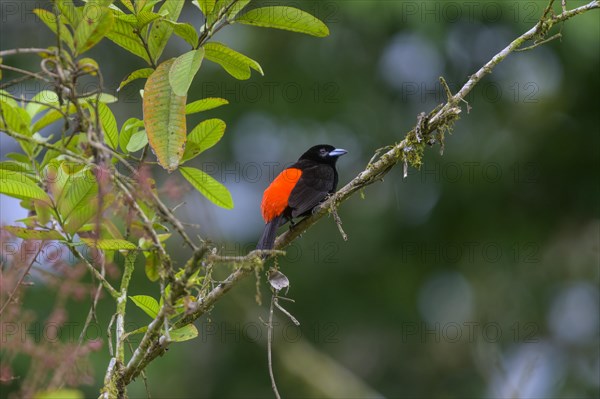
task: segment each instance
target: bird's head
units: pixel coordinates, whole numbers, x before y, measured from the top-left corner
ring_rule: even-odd
[[[333,146],[325,144],[321,144],[312,147],[303,154],[300,158],[300,160],[306,159],[315,161],[317,162],[330,164],[334,165],[339,157],[347,153],[347,151],[343,149],[336,148]]]

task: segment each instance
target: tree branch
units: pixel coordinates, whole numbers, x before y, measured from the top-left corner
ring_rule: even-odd
[[[440,143],[443,147],[443,133],[451,128],[452,124],[459,118],[462,103],[466,103],[465,98],[473,88],[503,60],[530,40],[543,41],[549,30],[556,24],[593,9],[600,8],[599,0],[595,0],[586,5],[555,15],[544,15],[535,26],[517,38],[495,56],[474,74],[469,79],[454,96],[447,89],[448,101],[424,116],[420,115],[414,128],[408,132],[402,141],[389,147],[388,151],[379,157],[375,156],[363,171],[338,191],[316,207],[312,214],[278,237],[273,250],[282,250],[326,215],[334,212],[338,206],[355,193],[380,180],[396,165],[400,162],[418,167],[421,163],[421,157],[425,144]],[[225,259],[241,265],[205,296],[191,305],[187,316],[174,324],[175,328],[191,323],[209,311],[218,300],[242,280],[251,275],[257,267],[262,267],[263,262],[260,251],[253,251],[245,256]],[[140,346],[139,350],[126,367],[123,374],[123,383],[127,384],[134,378],[155,358],[164,352],[164,348],[156,343],[151,346],[149,341],[144,347]],[[162,314],[149,325],[149,330],[155,326]]]

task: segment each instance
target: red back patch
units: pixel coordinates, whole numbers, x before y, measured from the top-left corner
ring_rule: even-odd
[[[261,207],[262,215],[266,223],[267,223],[282,213],[288,205],[288,200],[291,192],[294,188],[302,174],[302,170],[295,168],[287,168],[278,175],[264,192]]]

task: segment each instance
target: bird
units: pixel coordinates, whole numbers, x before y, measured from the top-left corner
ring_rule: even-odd
[[[326,197],[336,191],[338,182],[338,174],[336,168],[336,163],[339,157],[343,156],[348,151],[326,144],[320,144],[312,147],[302,154],[296,162],[282,171],[264,191],[261,204],[261,212],[266,225],[256,248],[260,250],[269,250],[273,248],[276,236],[277,229],[289,221],[293,227],[293,219],[310,215],[313,209],[319,204],[324,201]]]

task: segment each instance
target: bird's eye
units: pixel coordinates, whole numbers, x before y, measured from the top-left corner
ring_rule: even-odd
[[[322,157],[326,157],[328,153],[327,150],[322,148],[323,149],[320,149],[319,155]]]

